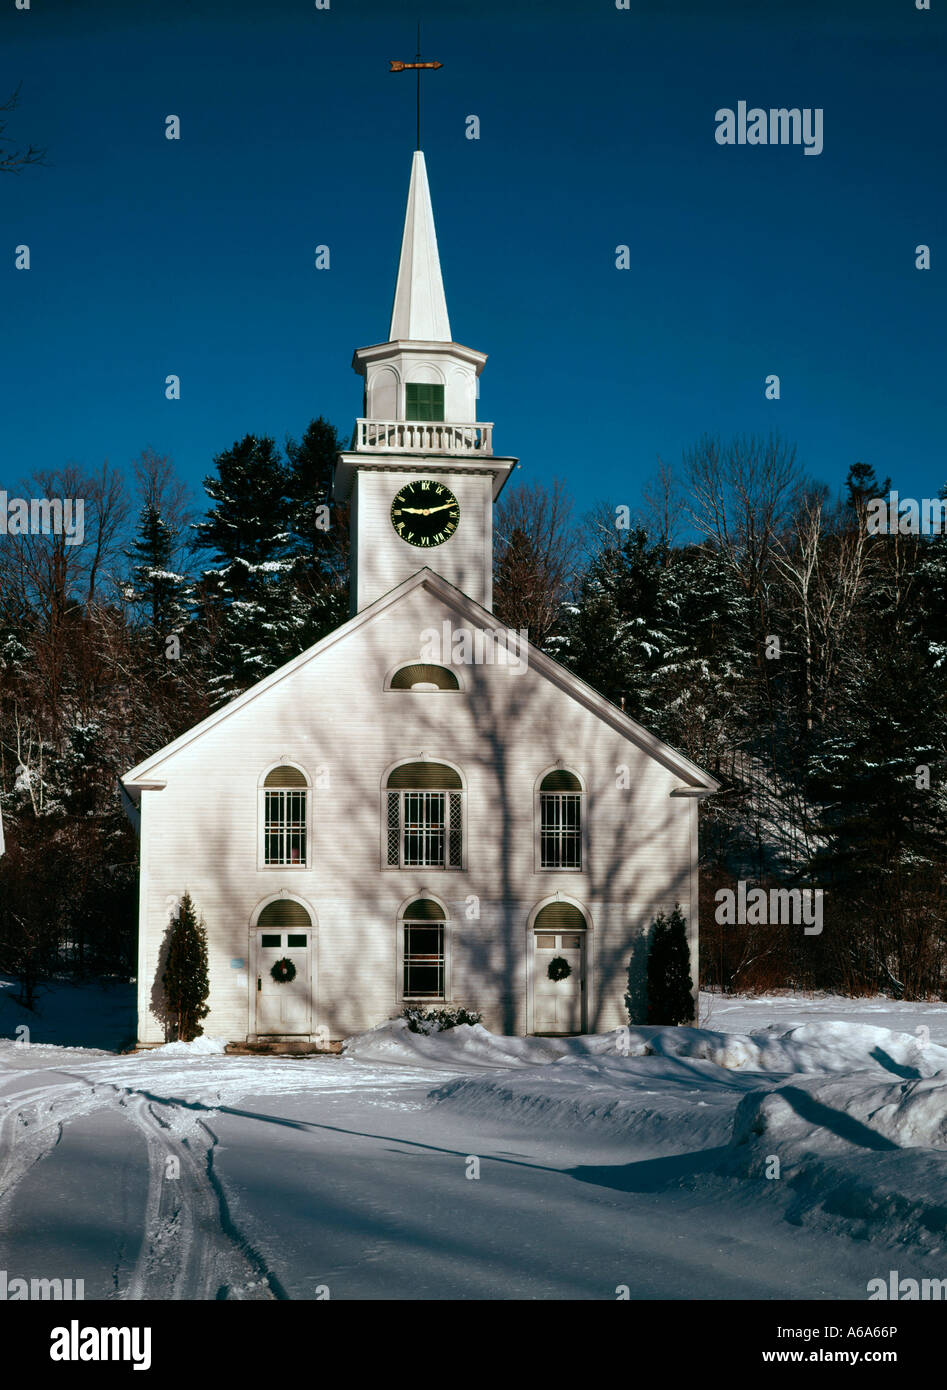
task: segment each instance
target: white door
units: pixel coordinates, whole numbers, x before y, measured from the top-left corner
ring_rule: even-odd
[[[309,1035],[311,1030],[311,938],[309,930],[263,930],[257,933],[256,1034],[261,1035]],[[274,977],[273,968],[282,961],[290,962],[295,971],[292,979]],[[284,967],[278,974],[289,975],[293,971]]]
[[[584,933],[534,933],[533,1033],[571,1034],[584,1032],[585,966]],[[560,974],[562,960],[569,967],[568,975],[558,979],[550,978],[549,965],[556,961],[555,974]]]

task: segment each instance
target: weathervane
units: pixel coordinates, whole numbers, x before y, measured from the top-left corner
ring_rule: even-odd
[[[417,121],[416,148],[420,151],[420,81],[421,71],[425,69],[440,69],[443,65],[438,61],[421,61],[420,42],[420,24],[418,24],[417,37],[417,50],[415,62],[404,62],[397,60],[390,60],[389,72],[398,72],[406,70],[415,70],[417,77],[417,90],[416,103]]]

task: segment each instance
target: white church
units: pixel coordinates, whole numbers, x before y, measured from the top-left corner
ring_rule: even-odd
[[[335,470],[335,496],[352,502],[351,617],[344,625],[126,774],[123,783],[140,808],[139,1046],[164,1043],[161,978],[170,923],[187,891],[208,928],[210,991],[204,1033],[239,1043],[327,1043],[369,1028],[411,1005],[476,1009],[495,1033],[566,1035],[609,1030],[629,1021],[624,1002],[630,960],[644,974],[646,932],[657,912],[683,906],[697,980],[698,802],[718,788],[716,781],[538,649],[499,630],[492,614],[492,512],[517,460],[494,452],[493,423],[477,421],[477,381],[487,355],[453,341],[445,299],[424,155],[414,153],[389,340],[356,350],[352,367],[364,380],[363,414]]]

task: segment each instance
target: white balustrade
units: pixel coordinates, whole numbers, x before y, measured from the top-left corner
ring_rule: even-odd
[[[353,445],[357,452],[414,452],[453,455],[492,455],[492,423],[477,422],[465,423],[441,421],[410,421],[382,420],[357,418]]]

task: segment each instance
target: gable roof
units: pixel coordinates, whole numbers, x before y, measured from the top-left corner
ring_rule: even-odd
[[[425,588],[473,626],[494,631],[499,627],[494,615],[426,566],[362,610],[331,633],[127,772],[120,780],[126,788],[142,789],[165,785],[157,771],[164,762],[328,650],[403,601],[418,588]],[[571,672],[527,641],[525,645],[528,665],[552,683],[683,780],[684,785],[671,794],[701,796],[719,790],[720,783],[677,750],[658,738]]]

